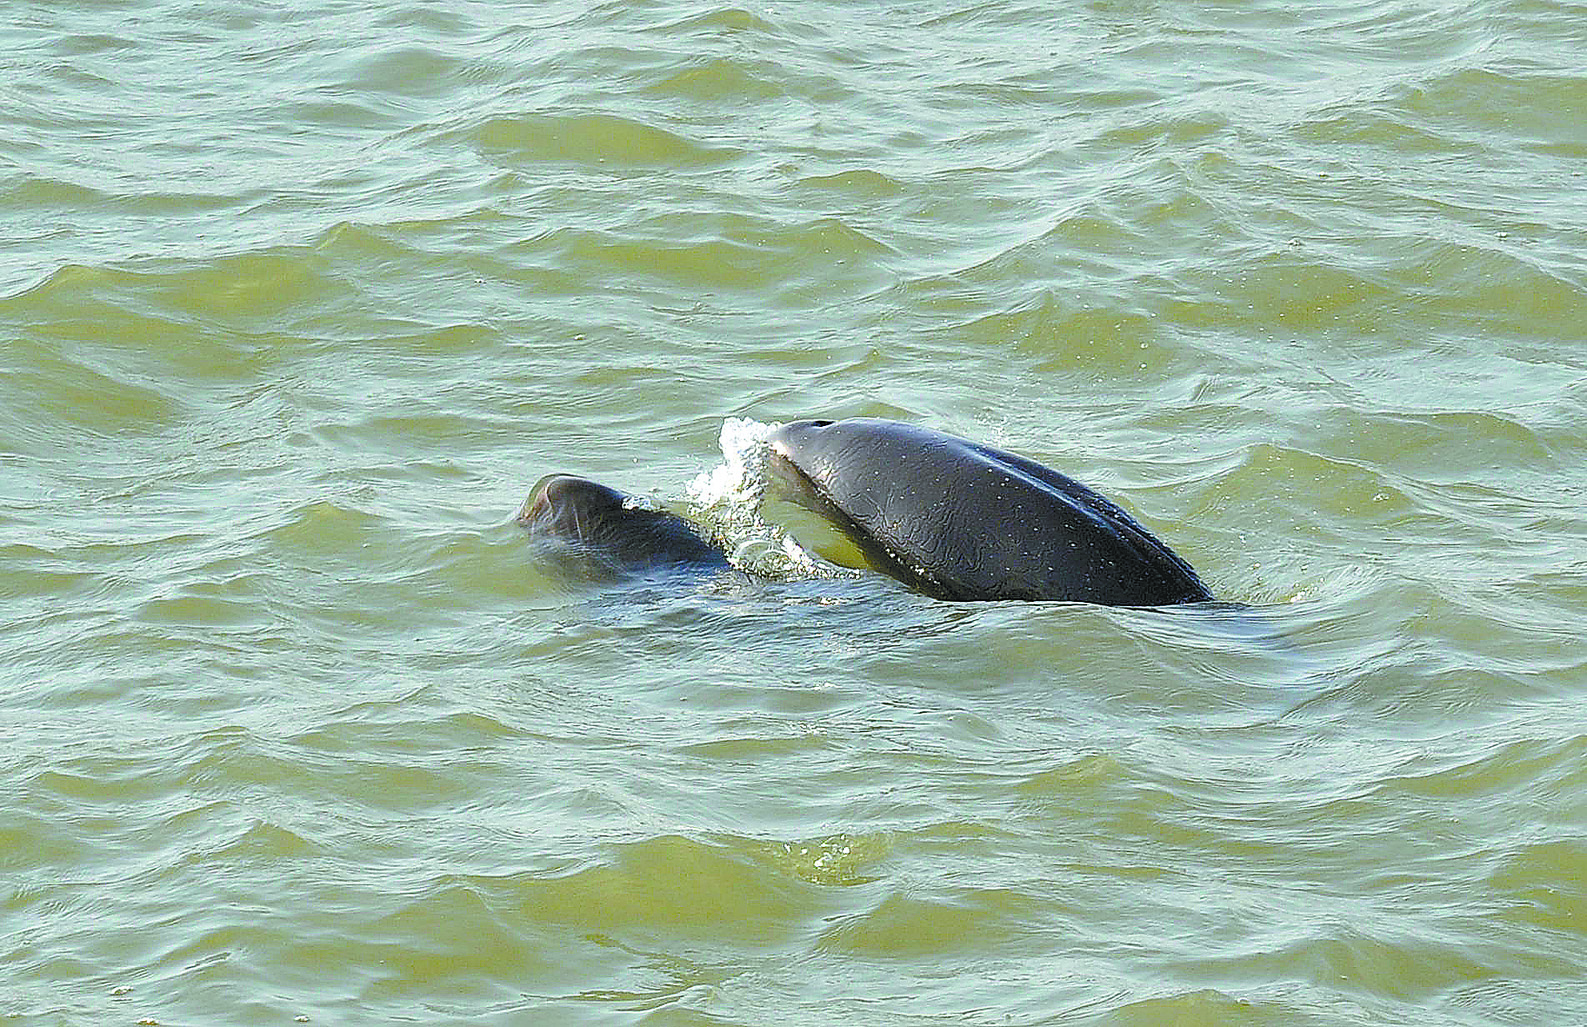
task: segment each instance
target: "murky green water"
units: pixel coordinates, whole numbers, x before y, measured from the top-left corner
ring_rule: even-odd
[[[827,3],[50,3],[22,0],[0,26],[0,1023],[111,1024],[1565,1024],[1587,1016],[1587,73],[1587,8],[1578,3]],[[731,535],[742,509],[701,509],[689,485],[718,466],[725,418],[895,416],[985,440],[1053,464],[1124,503],[1248,613],[932,602],[879,577],[737,577],[614,590],[561,579],[534,562],[510,515],[542,473],[573,470],[692,512]],[[774,545],[739,536],[744,562],[761,567]]]

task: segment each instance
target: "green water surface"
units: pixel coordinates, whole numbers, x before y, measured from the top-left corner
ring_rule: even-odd
[[[0,1024],[1111,1025],[1558,1025],[1587,1021],[1587,661],[1587,7],[1563,0],[1193,3],[427,3],[16,2],[0,20],[0,966]],[[691,508],[689,483],[718,465],[725,418],[892,416],[993,443],[1058,467],[1122,503],[1246,611],[933,602],[881,577],[762,573],[617,588],[566,579],[536,562],[511,514],[542,474],[575,471],[684,510],[731,536],[739,510]]]

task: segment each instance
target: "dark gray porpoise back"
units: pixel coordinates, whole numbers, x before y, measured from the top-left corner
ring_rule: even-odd
[[[1212,600],[1212,595],[1188,564],[1110,500],[1057,471],[1011,453],[932,430],[884,419],[856,418],[840,421],[800,421],[786,425],[772,437],[774,453],[794,468],[833,518],[878,562],[896,576],[931,596],[956,600],[1068,600],[1120,606],[1156,606]]]
[[[627,495],[608,486],[572,475],[552,474],[540,480],[516,518],[538,541],[563,547],[563,556],[578,561],[585,570],[598,570],[610,577],[666,571],[715,571],[730,567],[725,553],[702,538],[690,523],[668,512],[631,506]]]

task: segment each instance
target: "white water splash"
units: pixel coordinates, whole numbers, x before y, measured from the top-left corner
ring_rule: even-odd
[[[712,509],[724,504],[753,506],[757,504],[766,484],[766,469],[771,435],[781,427],[780,423],[764,424],[751,419],[730,417],[724,420],[719,439],[725,463],[698,475],[688,486],[689,499],[704,509]]]
[[[724,463],[696,476],[686,490],[698,516],[727,552],[735,566],[762,576],[786,580],[815,577],[846,576],[845,571],[811,555],[782,529],[763,520],[759,509],[768,481],[769,440],[781,423],[766,424],[745,418],[726,418],[719,437]]]

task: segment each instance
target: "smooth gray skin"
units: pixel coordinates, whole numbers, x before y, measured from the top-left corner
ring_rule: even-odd
[[[605,485],[572,475],[552,474],[538,482],[516,518],[539,542],[555,546],[586,570],[612,577],[679,570],[714,571],[731,566],[724,552],[701,537],[686,520],[664,511],[633,507],[624,493]]]
[[[1117,606],[1156,606],[1207,601],[1213,597],[1189,565],[1115,504],[1064,474],[1011,453],[908,423],[872,418],[854,418],[840,421],[806,420],[788,424],[772,435],[773,467],[792,477],[811,494],[819,511],[842,527],[881,568],[928,595],[951,600],[1065,600]]]

